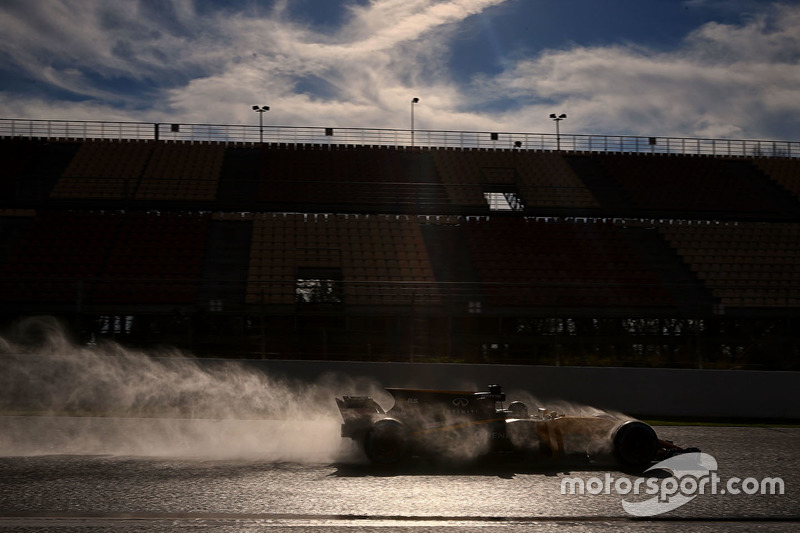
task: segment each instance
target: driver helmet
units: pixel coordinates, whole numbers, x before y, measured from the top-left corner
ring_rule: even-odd
[[[508,408],[511,414],[517,418],[528,418],[528,410],[526,405],[522,402],[518,401],[515,401],[510,403]]]

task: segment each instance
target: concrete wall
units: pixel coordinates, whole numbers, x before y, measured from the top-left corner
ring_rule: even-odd
[[[482,390],[490,383],[502,384],[506,392],[526,391],[544,403],[561,400],[619,411],[636,416],[750,418],[800,420],[800,372],[774,372],[667,369],[527,366],[496,365],[289,361],[246,361],[270,374],[314,382],[328,373],[345,378],[369,378],[386,387],[428,388]],[[358,390],[341,390],[338,394],[365,394]]]

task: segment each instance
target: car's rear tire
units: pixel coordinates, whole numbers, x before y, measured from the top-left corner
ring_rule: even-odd
[[[408,433],[404,425],[395,419],[386,418],[375,422],[366,434],[364,441],[364,450],[367,456],[374,464],[389,465],[400,463],[406,456],[409,448]]]
[[[625,423],[616,430],[614,437],[614,454],[618,461],[624,466],[640,468],[645,466],[652,462],[658,452],[658,438],[654,430],[648,425],[639,421],[631,421]]]

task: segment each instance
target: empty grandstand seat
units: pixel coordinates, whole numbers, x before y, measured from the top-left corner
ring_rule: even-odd
[[[369,216],[337,215],[264,214],[255,218],[248,284],[248,301],[283,304],[295,303],[295,285],[299,268],[338,269],[341,273],[341,282],[346,303],[356,305],[408,305],[413,300],[418,303],[437,303],[440,297],[427,286],[433,278],[421,234],[415,217],[388,215]],[[282,291],[268,291],[269,286],[276,283],[283,287]],[[413,261],[416,268],[406,267]]]
[[[494,218],[487,220],[474,220],[465,226],[471,254],[481,280],[494,285],[494,304],[513,302],[519,305],[548,306],[604,306],[608,305],[657,307],[674,304],[667,292],[613,225],[601,223],[555,222],[517,218]]]
[[[800,225],[791,223],[772,223],[729,222],[725,223],[702,223],[677,227],[661,224],[657,227],[691,268],[720,302],[729,307],[786,307],[800,296],[800,280],[797,275],[800,270]]]

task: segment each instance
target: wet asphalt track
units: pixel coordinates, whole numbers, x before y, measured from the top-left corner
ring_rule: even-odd
[[[187,530],[230,531],[250,530],[333,531],[379,530],[384,531],[485,531],[499,527],[512,531],[615,531],[624,528],[633,531],[791,531],[800,528],[800,429],[681,427],[660,427],[659,436],[684,444],[697,446],[717,459],[719,477],[724,481],[735,477],[781,477],[785,485],[784,495],[700,495],[678,509],[651,519],[635,519],[622,510],[620,494],[561,495],[561,480],[566,476],[627,476],[613,469],[580,465],[541,466],[491,465],[453,470],[414,465],[398,471],[381,472],[356,462],[278,462],[255,458],[239,459],[129,455],[8,455],[0,458],[0,529],[47,531],[156,531]]]

